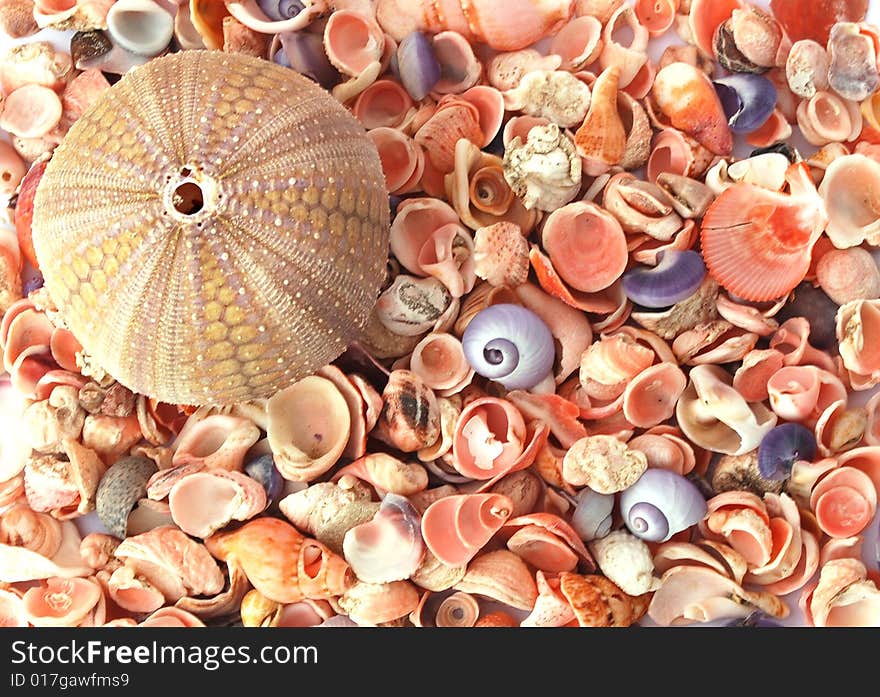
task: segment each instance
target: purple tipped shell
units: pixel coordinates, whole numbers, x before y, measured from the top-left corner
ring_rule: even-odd
[[[656,468],[648,468],[635,483],[619,494],[619,510],[626,526],[634,535],[648,541],[665,541],[677,533],[690,527],[703,519],[707,511],[707,504],[699,489],[689,480],[673,471]]]
[[[698,289],[706,274],[706,267],[699,253],[693,250],[681,251],[672,250],[658,254],[658,264],[654,267],[637,267],[624,274],[622,278],[623,289],[628,298],[640,305],[651,308],[668,307],[689,297]]]
[[[762,477],[773,480],[782,480],[787,478],[795,461],[800,460],[812,461],[817,454],[817,445],[813,433],[803,425],[796,423],[785,423],[770,430],[760,443],[758,450],[758,468]]]
[[[514,304],[499,304],[488,307],[474,316],[463,334],[462,343],[465,356],[475,372],[482,376],[498,382],[508,389],[531,389],[551,373],[555,357],[555,348],[552,334],[541,318],[530,310]]]
[[[287,59],[287,64],[294,70],[316,82],[326,89],[330,89],[341,81],[341,76],[334,66],[329,61],[324,50],[321,35],[305,32],[287,32],[279,35],[280,42]]]
[[[257,0],[257,5],[270,20],[276,21],[280,21],[292,18],[301,12],[304,8],[303,3],[298,0]]]
[[[657,542],[665,540],[669,535],[669,524],[663,512],[653,504],[641,502],[632,506],[625,521],[626,525],[632,533],[643,540]]]
[[[770,80],[760,75],[744,73],[737,73],[712,81],[718,95],[732,131],[738,133],[750,133],[765,123],[775,108],[777,100],[776,88]]]
[[[419,101],[425,98],[441,77],[441,67],[435,55],[431,41],[426,35],[420,32],[413,32],[402,39],[397,49],[398,72],[403,86],[414,100]]]

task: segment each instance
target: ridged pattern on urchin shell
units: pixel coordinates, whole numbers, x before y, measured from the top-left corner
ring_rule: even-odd
[[[126,75],[75,123],[51,159],[37,192],[32,236],[47,288],[74,334],[97,363],[128,388],[166,402],[180,404],[228,403],[269,395],[336,358],[362,328],[380,290],[387,255],[389,210],[380,158],[361,125],[327,92],[293,71],[258,58],[212,51],[186,51],[153,60]],[[197,181],[204,192],[204,208],[190,216],[173,209],[171,192],[188,179]]]

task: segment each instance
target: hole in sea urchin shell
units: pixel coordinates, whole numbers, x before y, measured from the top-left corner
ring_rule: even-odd
[[[202,189],[194,182],[188,181],[180,184],[174,191],[172,201],[174,208],[180,213],[186,215],[192,215],[198,212],[202,209],[204,202]]]

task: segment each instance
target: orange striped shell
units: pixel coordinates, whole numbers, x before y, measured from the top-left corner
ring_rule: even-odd
[[[389,217],[388,200],[378,154],[359,123],[328,93],[293,71],[256,58],[213,51],[187,51],[156,59],[129,73],[75,123],[47,167],[35,199],[33,242],[50,293],[73,333],[99,365],[132,390],[174,404],[228,403],[269,395],[335,359],[361,329],[377,297],[387,255]]]

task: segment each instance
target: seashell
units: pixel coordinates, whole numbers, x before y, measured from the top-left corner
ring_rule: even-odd
[[[271,320],[259,312],[246,313],[240,308],[256,290],[243,285],[244,294],[226,284],[219,291],[218,318],[213,325],[207,315],[195,311],[196,319],[186,324],[199,336],[186,336],[178,331],[173,341],[162,342],[157,339],[164,322],[126,322],[134,303],[120,298],[109,304],[120,309],[116,320],[102,315],[100,328],[86,301],[75,301],[77,288],[64,286],[67,253],[62,250],[77,247],[71,241],[75,235],[94,230],[91,224],[84,224],[65,207],[61,211],[50,201],[70,201],[66,193],[86,171],[79,167],[81,159],[65,155],[94,149],[93,145],[82,145],[89,137],[89,115],[79,119],[48,166],[35,206],[34,239],[38,254],[54,260],[44,272],[47,286],[58,303],[68,325],[77,338],[90,337],[84,346],[87,352],[124,384],[136,391],[170,404],[235,401],[269,394],[323,365],[337,355],[353,332],[362,327],[375,296],[385,260],[363,255],[357,263],[345,262],[352,274],[364,273],[364,288],[359,291],[340,284],[341,278],[328,263],[304,295],[315,309],[332,307],[336,299],[344,296],[352,314],[331,312],[320,322],[310,319],[315,328],[320,325],[322,340],[302,347],[299,358],[285,360],[281,354],[294,356],[301,341],[317,335],[301,326],[304,315],[297,310],[301,301],[292,296],[302,287],[299,283],[285,284],[286,271],[276,284],[283,288],[281,295],[290,299],[282,314],[274,310]],[[331,106],[327,97],[308,81],[292,78],[288,70],[248,56],[184,52],[155,60],[106,92],[89,113],[94,119],[111,112],[119,118],[119,105],[125,102],[124,95],[133,90],[143,97],[151,89],[166,88],[171,73],[181,95],[197,86],[201,93],[205,88],[204,81],[195,79],[196,74],[206,70],[217,75],[218,86],[231,80],[237,84],[256,81],[261,87],[251,84],[254,90],[273,94],[272,107],[263,107],[262,123],[281,127],[273,115],[286,108],[282,102],[299,103],[307,93],[316,97],[310,103],[317,110],[328,108],[339,134],[334,140],[334,152],[340,152],[340,141],[348,142],[355,154],[347,158],[364,158],[364,197],[344,192],[345,178],[339,178],[336,187],[325,187],[323,193],[313,187],[301,205],[306,211],[320,201],[324,211],[340,206],[340,221],[347,215],[357,216],[357,230],[372,237],[382,234],[387,218],[386,198],[379,160],[372,153],[373,147],[362,135],[362,127],[337,104]],[[172,180],[165,186],[164,171],[155,179],[163,182],[163,193],[145,194],[159,199],[161,194],[172,219],[201,235],[199,224],[219,231],[223,226],[214,215],[227,209],[231,196],[220,200],[219,195],[233,182],[234,172],[240,171],[250,184],[253,180],[242,163],[224,176],[203,164],[175,160]],[[169,299],[184,294],[181,283],[169,288],[152,278],[156,293],[128,295],[148,298],[137,305],[138,316],[155,316]],[[232,154],[220,156],[229,167],[249,156],[250,148],[259,147],[263,140],[253,136],[244,144],[234,146]],[[173,358],[164,357],[163,351],[149,351],[150,360],[144,360],[141,352],[126,351],[122,345],[138,346],[141,341],[164,348]],[[218,143],[234,141],[225,137],[221,120],[213,119],[212,128]],[[134,156],[123,166],[116,162],[113,177],[122,171],[135,171],[138,165]],[[275,215],[265,217],[264,224],[273,227],[272,239],[276,239],[281,228],[274,226]],[[199,101],[180,97],[180,103],[188,104],[181,113],[197,108]],[[154,363],[174,367],[173,377],[152,368]],[[90,181],[101,176],[90,163],[87,168]],[[132,328],[133,333],[116,331],[117,321]],[[78,206],[93,207],[86,198],[78,197]],[[143,283],[151,279],[147,267],[139,277]],[[181,297],[174,306],[187,308],[189,301]],[[103,189],[91,189],[103,201],[107,197]],[[250,217],[267,206],[262,205],[248,209]],[[163,284],[177,277],[172,273],[162,275]],[[336,218],[330,216],[325,224],[334,229]],[[273,342],[283,348],[264,353]],[[287,317],[286,326],[278,325],[276,318]],[[265,253],[265,258],[278,259],[277,252]],[[334,158],[326,158],[322,160],[329,169]],[[102,295],[95,291],[94,303],[101,302]],[[52,229],[51,238],[42,239],[47,229]],[[298,118],[303,110],[287,110]],[[255,123],[250,132],[259,133],[261,128]],[[291,174],[290,166],[284,165],[286,178]],[[220,258],[219,248],[209,256]],[[278,99],[277,94],[281,89],[286,99]],[[157,375],[157,384],[152,385],[151,375]],[[190,118],[179,115],[182,122],[189,122]],[[230,249],[232,258],[238,257],[235,249]],[[238,266],[231,262],[229,274]],[[188,212],[181,212],[174,205],[183,207]],[[256,324],[266,329],[260,333]],[[183,197],[188,190],[192,198]],[[161,162],[157,156],[150,161]],[[297,341],[287,340],[296,335]]]
[[[720,453],[738,455],[746,453],[757,447],[766,433],[776,425],[777,416],[760,402],[748,402],[731,387],[732,378],[721,367],[710,365],[698,365],[690,370],[690,382],[676,404],[676,418],[679,426],[690,441],[699,446]]]
[[[474,270],[477,277],[485,280],[493,286],[500,287],[506,286],[514,288],[527,282],[529,265],[528,256],[528,243],[517,224],[503,221],[488,226],[477,228],[474,237]]]
[[[641,428],[650,428],[672,417],[675,409],[675,404],[687,385],[687,379],[682,371],[676,366],[670,363],[661,363],[650,367],[640,373],[627,385],[623,395],[623,411],[628,423]]]
[[[273,34],[297,31],[305,28],[326,10],[326,4],[322,2],[291,3],[285,11],[270,13],[265,10],[258,0],[224,0],[225,10],[221,8],[215,9],[211,7],[214,3],[208,0],[201,0],[202,12],[212,10],[219,18],[224,14],[229,14],[239,21],[255,31],[268,34]]]
[[[771,337],[769,347],[778,350],[784,354],[784,364],[789,365],[798,365],[809,364],[818,366],[830,371],[836,371],[834,362],[830,361],[827,354],[814,348],[809,342],[811,331],[810,323],[804,316],[796,316],[785,320]],[[824,308],[829,306],[835,313],[837,308],[827,297],[823,292],[819,291],[824,301],[814,296],[811,302]],[[802,287],[798,292],[804,296],[808,293]]]
[[[549,428],[550,432],[563,448],[569,448],[575,441],[586,436],[586,430],[583,424],[579,421],[580,411],[579,406],[557,394],[533,393],[521,390],[513,390],[507,394],[507,398],[521,411],[527,423],[531,421],[537,421],[544,424]],[[533,440],[537,440],[540,430],[535,432]]]
[[[561,70],[532,70],[522,77],[516,87],[503,92],[505,109],[509,111],[520,111],[529,116],[546,118],[562,128],[569,128],[579,125],[587,114],[591,100],[591,92],[588,86],[571,73]]]
[[[11,145],[4,141],[0,149],[0,194],[7,195],[11,195],[17,188],[27,171],[27,167]]]
[[[472,378],[474,373],[466,359],[460,341],[449,333],[428,333],[413,350],[410,359],[410,369],[422,379],[427,387],[446,393],[453,393],[462,389]]]
[[[485,309],[473,317],[462,335],[462,347],[468,362],[476,372],[482,376],[500,383],[508,389],[531,389],[552,373],[555,354],[551,332],[540,318],[530,310],[516,304],[498,304]]]
[[[679,0],[663,0],[653,3],[647,0],[640,0],[634,4],[635,13],[639,23],[649,31],[649,35],[653,38],[660,36],[672,27],[679,4]]]
[[[37,627],[75,627],[85,622],[89,614],[96,606],[102,598],[102,590],[99,584],[91,579],[77,578],[48,578],[41,585],[29,588],[21,598],[23,612],[31,625]]]
[[[853,22],[836,22],[831,28],[827,45],[829,58],[828,83],[831,88],[846,100],[861,101],[875,93],[880,86],[880,78],[877,67],[878,57],[876,51],[875,38],[869,32],[863,32],[860,24]]]
[[[446,312],[452,303],[452,297],[447,287],[436,277],[420,278],[400,273],[394,280],[390,286],[382,292],[376,304],[375,311],[377,319],[386,330],[400,336],[418,337],[433,327]],[[412,346],[404,352],[410,353]],[[419,340],[413,341],[413,347]]]
[[[331,90],[338,86],[342,78],[340,74],[330,62],[324,50],[322,36],[315,33],[293,31],[276,34],[271,43],[269,51],[275,61],[283,65],[287,64],[296,71],[312,79],[326,89]],[[378,79],[368,85],[359,93],[355,95],[355,102],[378,81]]]
[[[68,385],[61,385],[53,389],[47,400],[32,403],[23,410],[22,426],[27,430],[27,440],[33,448],[42,452],[59,452],[63,450],[64,439],[80,439],[86,412],[79,407],[76,397],[76,388]]]
[[[424,554],[425,546],[420,531],[421,519],[417,511],[404,497],[390,493],[385,495],[378,511],[371,520],[349,529],[344,535],[343,548],[346,561],[350,564],[359,581],[371,583],[386,583],[408,579],[420,565]]]
[[[880,240],[880,205],[877,201],[876,194],[870,184],[880,173],[880,164],[872,159],[860,154],[851,154],[836,159],[828,165],[818,190],[824,201],[829,218],[826,228],[826,233],[836,248],[841,249],[855,247],[865,241],[873,245]],[[863,181],[867,184],[855,195],[851,188],[843,183],[855,180]]]
[[[730,17],[730,30],[737,48],[750,63],[761,68],[774,68],[777,64],[777,55],[780,51],[783,40],[782,30],[772,15],[753,5],[746,5],[733,10]]]
[[[476,144],[484,141],[486,135],[480,124],[480,113],[476,106],[456,96],[447,96],[446,101],[438,104],[435,111],[415,133],[415,141],[424,148],[432,165],[442,173],[448,173],[454,169],[456,144],[459,139],[465,139]]]
[[[402,127],[410,117],[415,107],[412,99],[401,84],[395,80],[381,79],[373,83],[358,95],[352,107],[352,112],[368,131],[378,128],[389,128],[396,129]]]
[[[570,139],[562,133],[556,124],[532,127],[525,142],[518,136],[506,143],[503,162],[504,177],[514,193],[521,198],[524,206],[528,209],[552,211],[568,203],[578,195],[581,183],[581,160]]]
[[[94,509],[96,492],[99,481],[106,468],[94,452],[71,439],[63,442],[64,457],[56,455],[42,456],[36,455],[31,457],[25,466],[24,473],[25,493],[29,504],[35,511],[48,512],[58,519],[77,517]]]
[[[596,574],[582,575],[566,572],[559,575],[561,594],[566,598],[577,619],[578,626],[587,627],[627,627],[639,620],[644,611],[638,609],[633,597],[627,594],[611,580],[604,576]]]
[[[599,57],[599,66],[603,71],[613,66],[620,66],[620,71],[618,87],[622,89],[628,87],[647,61],[647,46],[649,38],[649,31],[641,25],[633,7],[628,5],[621,5],[611,16],[605,25],[602,33],[603,47]],[[624,26],[630,30],[632,37],[627,47],[616,40],[615,35]]]
[[[476,57],[470,43],[457,31],[443,31],[434,35],[431,39],[430,44],[439,68],[439,76],[432,88],[433,93],[446,94],[460,94],[472,87],[479,81],[482,71],[482,64]]]
[[[546,56],[534,49],[522,49],[517,51],[495,53],[486,64],[486,77],[490,85],[501,91],[512,90],[518,86],[523,76],[535,70],[553,71],[559,69],[562,63],[562,57],[552,53]]]
[[[25,505],[13,505],[0,513],[0,543],[11,546],[22,547],[46,558],[50,559],[59,552],[62,542],[62,528],[60,522],[46,514],[34,511]]]
[[[503,161],[500,157],[480,151],[475,144],[465,139],[459,139],[455,147],[455,164],[453,172],[443,177],[446,197],[451,201],[460,220],[473,230],[501,221],[512,222],[520,226],[525,235],[531,231],[539,217],[538,210],[527,210],[523,203],[513,193],[504,176]]]
[[[298,564],[305,538],[290,524],[275,518],[260,517],[246,523],[235,531],[216,533],[205,540],[206,547],[214,557],[240,567],[254,587],[266,597],[280,603],[298,602],[306,597],[299,585]]]
[[[725,156],[730,153],[732,148],[732,138],[721,103],[707,76],[696,68],[686,63],[679,62],[670,64],[659,70],[653,84],[652,95],[662,113],[670,119],[672,126],[685,132],[714,154]]]
[[[647,163],[649,181],[656,181],[660,174],[667,172],[688,177],[697,177],[703,174],[715,156],[708,150],[691,138],[680,131],[672,128],[662,128],[654,137]]]
[[[601,494],[588,487],[584,487],[576,495],[577,504],[571,516],[571,525],[581,539],[588,542],[605,536],[609,533],[612,525],[612,514],[615,498],[613,494]]]
[[[532,513],[510,519],[505,525],[506,530],[516,530],[507,540],[507,547],[531,565],[546,572],[555,572],[570,571],[576,568],[578,563],[582,563],[585,570],[593,571],[596,567],[593,558],[573,527],[561,517],[552,513]]]
[[[439,561],[427,547],[422,561],[417,569],[411,576],[410,580],[421,588],[434,592],[440,592],[450,589],[462,579],[467,571],[465,566],[450,567]]]
[[[83,538],[80,544],[80,556],[85,563],[96,571],[100,571],[112,563],[114,559],[114,553],[121,541],[115,537],[102,533],[90,533]]]
[[[863,248],[855,247],[844,249],[833,249],[822,256],[816,267],[817,279],[821,288],[835,303],[842,305],[855,300],[875,299],[880,296],[880,271],[870,253]]]
[[[106,16],[107,32],[114,43],[124,49],[140,55],[153,56],[160,54],[168,47],[174,35],[174,17],[153,0],[118,0],[110,6]]]
[[[472,494],[447,496],[436,501],[427,508],[422,516],[421,523],[422,536],[429,550],[443,564],[454,567],[467,565],[496,532],[505,524],[513,509],[513,502],[505,496],[498,494]]]
[[[414,452],[435,442],[440,433],[440,421],[439,408],[436,395],[415,373],[403,369],[393,371],[382,394],[383,406],[380,416],[372,435],[405,452]]]
[[[846,390],[839,378],[834,374],[813,366],[784,366],[768,380],[767,387],[771,407],[781,418],[791,421],[804,421],[812,426],[824,410],[832,403],[846,398]]]
[[[168,606],[157,609],[151,613],[141,622],[136,626],[143,627],[170,627],[174,628],[205,627],[206,625],[195,615],[179,607],[173,606]]]
[[[527,612],[533,609],[538,594],[534,579],[526,564],[516,555],[507,549],[484,552],[474,558],[468,566],[465,576],[454,586],[456,590],[483,596],[504,604]]]
[[[714,44],[713,39],[719,26],[723,25],[732,15],[733,11],[744,6],[739,0],[726,0],[722,2],[713,2],[706,0],[691,0],[688,16],[688,24],[691,34],[692,41],[706,56],[714,56],[713,50]]]
[[[155,501],[142,497],[129,515],[127,531],[131,535],[136,535],[148,532],[159,527],[174,525],[167,502]]]
[[[575,17],[590,16],[595,17],[603,24],[607,23],[616,10],[623,4],[623,0],[576,0],[574,8]]]
[[[156,466],[149,458],[131,456],[122,458],[113,463],[102,477],[96,493],[96,504],[97,514],[105,528],[112,534],[121,539],[125,539],[127,535],[128,518],[138,501],[146,495],[148,479],[158,470]]]
[[[174,526],[163,526],[144,533],[126,538],[115,550],[114,555],[125,563],[112,576],[119,574],[121,570],[127,570],[127,574],[132,581],[135,575],[143,578],[154,593],[159,593],[167,602],[174,602],[182,597],[190,595],[214,595],[220,592],[224,585],[223,574],[205,546],[193,540]]]
[[[376,5],[376,18],[383,29],[398,41],[411,31],[424,30],[434,33],[451,29],[458,31],[471,43],[484,43],[499,51],[512,51],[525,48],[545,36],[550,35],[570,18],[573,8],[570,0],[519,1],[513,4],[483,2],[473,5],[450,3],[439,12],[429,4],[404,0],[380,0]]]
[[[557,383],[561,382],[577,369],[581,355],[592,341],[592,330],[584,314],[548,294],[532,283],[525,283],[516,288],[516,298],[544,320],[554,337],[557,354],[555,365],[555,376]]]
[[[385,37],[382,30],[373,18],[353,10],[341,9],[332,13],[324,26],[323,37],[323,44],[326,55],[335,68],[346,75],[357,77],[371,64],[381,60],[385,44]]]
[[[33,16],[38,27],[42,29],[48,27],[58,30],[74,29],[79,30],[101,28],[106,28],[106,17],[112,4],[109,0],[35,0],[33,10]]]
[[[319,528],[326,525],[348,505],[355,502],[370,502],[371,491],[366,485],[343,487],[331,482],[319,482],[310,485],[304,489],[286,496],[279,502],[279,509],[298,529],[315,536]]]
[[[783,366],[784,360],[783,354],[775,349],[752,350],[743,357],[742,365],[738,367],[734,375],[733,386],[747,401],[762,401],[768,398],[767,384],[771,377]]]
[[[627,133],[618,111],[618,88],[621,70],[619,66],[615,65],[606,68],[593,83],[589,110],[575,134],[575,144],[582,159],[585,173],[591,176],[596,176],[605,172],[622,161],[626,148]]]
[[[787,58],[785,66],[786,76],[789,87],[794,94],[807,99],[812,98],[817,92],[828,90],[828,80],[829,58],[824,46],[810,39],[796,41],[792,46]]]
[[[247,452],[260,437],[260,430],[252,421],[242,418],[218,414],[213,414],[193,424],[192,427],[182,432],[176,441],[172,461],[173,466],[189,464],[202,464],[206,467],[228,470],[241,470]]]
[[[657,589],[659,582],[653,575],[654,567],[651,551],[645,542],[624,530],[618,530],[590,543],[590,549],[602,573],[626,593],[630,595],[640,595]]]
[[[510,515],[514,518],[529,513],[535,509],[542,492],[542,486],[538,477],[529,470],[519,470],[508,474],[498,480],[488,492],[507,496],[514,505]]]
[[[4,627],[30,627],[27,616],[22,605],[22,600],[19,594],[11,590],[0,588],[0,624]],[[0,27],[5,28],[2,22],[2,15],[0,15]]]
[[[660,626],[682,625],[722,618],[743,618],[758,609],[773,617],[786,618],[790,611],[787,605],[773,594],[762,591],[746,591],[739,584],[711,569],[684,565],[671,568],[662,575],[660,588],[652,596],[648,609],[648,616]]]
[[[805,165],[791,165],[785,175],[792,193],[785,195],[771,192],[751,184],[739,183],[724,191],[710,206],[703,219],[701,235],[703,257],[710,274],[726,289],[744,299],[753,301],[772,300],[787,294],[803,279],[808,269],[811,249],[828,220],[824,205],[817,193]],[[782,249],[779,244],[769,245],[767,239],[779,239],[780,232],[776,230],[783,218],[776,217],[784,210],[790,210],[791,217],[786,216],[785,245]],[[759,226],[751,217],[758,206],[772,206],[775,213]],[[748,268],[738,266],[746,254],[749,260]]]
[[[56,577],[72,577],[87,576],[92,573],[92,569],[84,564],[79,551],[81,539],[75,524],[70,521],[60,521],[61,542],[57,551],[50,559],[26,547],[11,545],[0,541],[0,583],[16,583]]]
[[[852,467],[859,470],[867,475],[874,482],[875,486],[880,479],[880,462],[878,462],[878,451],[872,447],[866,446],[852,449],[838,455],[837,460],[840,466]]]
[[[563,477],[566,482],[574,486],[588,486],[593,490],[602,494],[609,494],[625,490],[639,478],[647,467],[647,459],[642,452],[631,449],[612,436],[596,435],[578,439],[567,451],[563,459]]]
[[[265,490],[259,482],[240,472],[221,469],[207,469],[178,479],[171,488],[168,499],[172,519],[181,530],[196,537],[206,538],[233,520],[247,520],[262,512],[268,504]]]
[[[819,580],[811,592],[807,591],[800,601],[806,606],[805,613],[811,625],[821,627],[867,627],[876,625],[880,592],[873,581],[869,580],[865,566],[861,561],[853,559],[839,559],[830,561],[821,566]]]
[[[367,134],[376,147],[381,161],[387,189],[390,193],[398,195],[411,192],[417,190],[419,181],[424,171],[424,151],[408,136],[399,130],[387,127],[380,127],[369,130]]]
[[[853,384],[853,389],[867,389],[880,380],[880,371],[878,371],[878,358],[871,338],[875,331],[875,326],[879,317],[880,300],[856,300],[839,307],[836,318],[836,329],[843,366],[853,374],[864,377],[864,384]]]
[[[810,38],[824,44],[828,41],[830,29],[838,21],[860,22],[864,19],[867,11],[868,3],[861,0],[831,0],[809,8],[799,7],[797,3],[786,0],[772,0],[770,8],[777,20],[788,35],[794,41],[804,38]]]
[[[351,420],[345,398],[332,381],[316,376],[308,376],[279,392],[269,399],[267,405],[269,420],[267,434],[277,468],[284,478],[290,481],[311,481],[325,472],[336,463],[347,445],[350,433]]]
[[[720,99],[731,130],[736,133],[749,133],[764,124],[773,112],[777,101],[775,85],[762,75],[744,74],[734,74],[713,80],[713,85]]]
[[[877,507],[877,492],[870,477],[860,470],[845,465],[836,468],[820,478],[813,488],[810,497],[810,508],[815,512],[818,525],[824,533],[834,538],[846,538],[862,533],[874,517]]]
[[[343,554],[343,544],[345,536],[349,530],[372,520],[381,505],[367,499],[354,501],[344,506],[328,520],[317,525],[314,533],[315,539],[325,545],[330,549],[338,554]]]
[[[852,448],[859,444],[864,436],[868,421],[868,415],[864,407],[857,407],[846,409],[846,400],[838,400],[827,407],[816,421],[814,431],[820,454],[826,458]]]
[[[770,147],[783,142],[790,138],[792,131],[791,125],[780,110],[775,108],[765,123],[750,133],[746,135],[745,140],[747,144],[757,148]]]
[[[573,19],[565,24],[562,29],[554,34],[549,48],[550,54],[561,57],[561,64],[555,67],[574,72],[584,69],[598,59],[603,47],[602,32],[602,24],[595,16],[585,15]]]
[[[17,39],[31,36],[40,30],[34,17],[34,0],[9,0],[0,5],[0,28],[9,38]]]
[[[388,583],[370,583],[359,581],[350,587],[338,600],[339,607],[360,626],[373,626],[407,616],[418,607],[420,596],[415,586],[405,579]]]
[[[451,296],[456,298],[471,290],[475,281],[473,254],[473,240],[465,228],[459,224],[455,210],[445,203],[436,199],[416,198],[401,204],[391,227],[390,250],[407,270],[419,275],[436,277],[448,288]]]
[[[410,496],[427,488],[428,484],[428,475],[423,466],[416,463],[406,463],[386,453],[370,453],[339,469],[333,474],[333,481],[339,481],[342,476],[355,476],[369,483],[380,492],[389,492],[399,496]]]
[[[480,607],[478,601],[469,594],[461,592],[446,592],[435,595],[428,591],[422,595],[419,605],[410,615],[410,619],[417,627],[473,627],[480,615]]]
[[[812,145],[823,146],[831,142],[854,140],[862,129],[862,115],[856,103],[847,101],[832,92],[819,90],[811,98],[800,101],[796,113],[797,123],[806,141]]]
[[[576,290],[592,293],[608,288],[623,274],[627,259],[626,240],[621,226],[613,216],[595,204],[587,202],[573,202],[553,211],[546,219],[542,233],[542,243],[557,273]],[[582,244],[585,238],[592,240],[589,246]]]
[[[47,135],[58,125],[62,115],[62,103],[58,95],[51,88],[36,84],[29,84],[18,88],[8,94],[3,102],[0,118],[0,127],[15,136],[23,138],[39,138]]]
[[[676,212],[683,218],[687,220],[702,217],[708,207],[714,199],[714,195],[706,185],[695,179],[671,172],[660,172],[655,179],[655,183],[667,197]]]
[[[619,387],[614,391],[619,394],[625,388],[622,383],[626,383],[654,363],[654,353],[648,348],[639,343],[631,336],[625,333],[602,336],[600,340],[591,344],[581,355],[579,378],[585,388],[590,381],[594,381],[602,385]]]
[[[0,87],[6,96],[20,87],[33,84],[48,87],[58,92],[62,91],[70,75],[73,66],[70,55],[57,49],[48,41],[25,42],[8,48],[0,59],[3,66],[3,74],[0,78]]]
[[[355,583],[354,575],[350,567],[342,556],[334,553],[329,548],[319,541],[311,539],[304,539],[297,563],[298,567],[297,575],[299,586],[306,598],[313,599],[327,599],[342,595]]]

